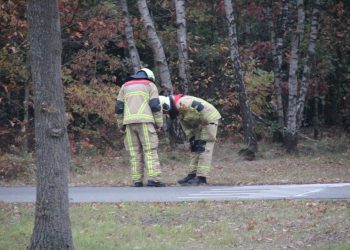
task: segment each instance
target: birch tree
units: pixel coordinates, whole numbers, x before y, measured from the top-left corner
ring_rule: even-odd
[[[288,152],[292,152],[296,150],[297,145],[298,141],[297,115],[298,84],[297,71],[299,58],[298,53],[299,49],[304,33],[304,22],[305,18],[304,5],[304,0],[297,0],[297,24],[296,31],[292,37],[291,46],[291,55],[289,68],[288,91],[288,116],[286,133],[285,138],[285,143]]]
[[[301,126],[306,99],[306,95],[309,87],[309,81],[311,69],[315,56],[315,50],[318,31],[319,15],[319,10],[320,0],[315,0],[314,6],[313,8],[311,25],[309,41],[308,46],[308,52],[305,59],[301,85],[299,93],[299,97],[297,103],[297,120],[298,130]]]
[[[185,1],[183,0],[173,0],[176,10],[176,21],[177,35],[178,45],[179,67],[179,72],[180,84],[186,95],[188,91],[190,75],[189,68],[188,54],[187,37],[186,11],[185,6]]]
[[[134,41],[133,34],[133,29],[131,24],[130,23],[129,13],[127,4],[127,0],[120,0],[120,1],[122,8],[123,17],[125,28],[125,34],[128,46],[128,48],[133,69],[134,73],[141,69],[141,64],[140,59],[137,48]]]
[[[35,137],[36,143],[37,185],[35,217],[35,221],[29,249],[74,249],[69,214],[68,186],[69,154],[69,148],[63,91],[63,87],[61,79],[61,58],[62,48],[59,13],[58,4],[58,0],[30,0],[28,7],[29,35],[31,44],[30,51],[32,80],[34,84]]]
[[[271,6],[268,7],[268,17],[271,36],[272,55],[274,64],[273,68],[274,74],[274,85],[277,109],[278,123],[279,128],[283,129],[285,124],[284,113],[283,101],[281,87],[282,78],[283,46],[284,33],[286,28],[287,17],[288,11],[288,0],[283,0],[281,5],[281,11],[280,18],[278,18],[275,26],[271,8],[274,1],[271,1]]]
[[[229,36],[231,57],[232,61],[233,69],[233,73],[235,88],[238,93],[239,100],[242,118],[243,122],[244,134],[245,142],[247,143],[249,152],[253,153],[257,152],[257,143],[255,131],[255,127],[248,99],[246,93],[244,82],[243,74],[239,57],[238,43],[237,39],[236,24],[233,11],[232,4],[231,0],[224,0],[225,11],[228,24]]]
[[[139,11],[142,17],[143,21],[154,56],[159,73],[161,82],[161,85],[163,89],[164,95],[168,95],[173,93],[173,86],[172,88],[170,73],[164,51],[161,41],[158,36],[152,19],[147,5],[146,0],[138,0],[137,2]]]

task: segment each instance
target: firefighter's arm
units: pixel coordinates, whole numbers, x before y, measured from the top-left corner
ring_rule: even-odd
[[[150,95],[149,105],[153,114],[155,122],[155,127],[158,128],[162,128],[163,126],[163,119],[161,105],[159,99],[158,91],[156,86],[152,83],[149,85],[151,86]]]
[[[122,87],[119,92],[118,95],[115,105],[115,112],[117,120],[117,124],[120,131],[124,131],[125,129],[124,125],[123,125],[124,107],[125,106],[124,101],[124,94],[123,87]]]
[[[201,103],[196,101],[192,101],[191,105],[187,107],[186,106],[186,111],[184,112],[184,116],[183,120],[188,123],[193,125],[194,126],[206,125],[209,124],[204,113],[204,107]]]
[[[205,115],[205,109],[204,111],[205,106],[201,102],[194,100],[193,99],[191,106],[193,113],[197,114],[195,115],[198,120],[198,123],[201,125],[208,125],[209,123],[208,117],[206,113]]]
[[[187,139],[188,140],[189,140],[193,137],[194,137],[193,129],[192,126],[189,125],[189,124],[182,120],[180,120],[180,124],[182,128]]]

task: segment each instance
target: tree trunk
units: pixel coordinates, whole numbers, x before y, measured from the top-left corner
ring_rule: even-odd
[[[31,43],[30,53],[31,55],[31,70],[34,89],[35,128],[36,148],[37,180],[36,206],[35,213],[35,222],[29,249],[74,249],[71,231],[71,225],[69,215],[68,184],[69,157],[69,145],[67,133],[67,123],[65,117],[65,112],[63,91],[63,87],[61,79],[61,55],[62,49],[59,14],[58,4],[58,0],[30,0],[28,7],[29,35]]]
[[[291,55],[289,71],[289,75],[288,86],[289,90],[288,97],[288,113],[287,128],[285,140],[286,147],[288,152],[293,152],[297,150],[298,137],[297,118],[297,109],[298,87],[297,77],[298,61],[299,57],[298,52],[303,35],[304,31],[304,18],[305,20],[304,4],[303,0],[297,0],[298,18],[296,31],[292,38],[291,47]]]
[[[315,88],[317,89],[315,94],[314,101],[314,108],[315,110],[313,120],[314,134],[314,138],[315,140],[319,139],[320,133],[320,125],[319,114],[320,98],[318,94],[318,86]]]
[[[251,23],[250,18],[248,12],[249,5],[249,1],[243,1],[242,7],[241,5],[242,11],[241,9],[242,14],[242,18],[241,18],[243,26],[242,29],[242,42],[243,44],[247,44],[251,43],[251,33],[252,29],[251,27],[252,21]],[[239,23],[239,20],[238,21]]]
[[[280,17],[281,22],[277,22],[277,25],[274,24],[273,16],[271,12],[271,7],[268,7],[268,14],[269,24],[271,35],[272,54],[273,58],[274,66],[274,85],[276,100],[277,107],[278,125],[280,129],[283,129],[285,124],[283,103],[281,86],[282,78],[282,65],[283,57],[282,53],[283,47],[284,29],[286,25],[287,16],[288,10],[288,0],[283,0],[282,7]]]
[[[242,117],[243,121],[244,135],[245,141],[248,145],[248,150],[254,154],[257,152],[257,143],[255,131],[255,127],[250,108],[249,101],[246,94],[245,86],[243,80],[243,74],[240,63],[238,45],[237,38],[236,25],[231,0],[224,0],[226,16],[228,22],[229,36],[231,56],[233,67],[233,75],[235,84],[235,88],[238,93],[241,112]]]
[[[168,95],[173,93],[173,88],[171,82],[170,73],[162,44],[158,36],[152,19],[150,15],[146,0],[137,0],[139,11],[143,19],[144,24],[152,48],[156,63],[156,65],[158,68],[164,95]]]
[[[26,83],[25,87],[24,96],[24,100],[23,104],[24,108],[24,112],[23,123],[21,131],[23,133],[22,148],[22,154],[24,155],[28,154],[28,134],[29,116],[29,83]]]
[[[320,0],[316,0],[314,6],[314,8],[312,14],[312,18],[310,35],[308,47],[308,52],[306,57],[305,60],[302,78],[300,90],[300,94],[298,99],[297,108],[297,118],[298,128],[300,128],[302,124],[304,107],[305,107],[306,97],[307,92],[309,87],[309,81],[312,64],[314,63],[316,42],[318,31],[319,10]]]
[[[134,73],[141,69],[141,64],[140,59],[137,48],[134,41],[133,34],[133,29],[131,23],[130,25],[129,13],[127,4],[127,0],[120,0],[120,1],[122,8],[124,22],[125,28],[125,34],[128,45],[130,57]]]
[[[189,81],[190,77],[189,66],[188,56],[187,35],[186,20],[185,1],[183,0],[173,0],[175,5],[176,11],[176,22],[177,34],[178,44],[179,66],[179,72],[180,84],[182,87],[184,95],[188,93]]]

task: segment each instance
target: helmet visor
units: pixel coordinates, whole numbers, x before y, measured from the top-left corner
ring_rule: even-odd
[[[168,104],[164,103],[163,103],[162,107],[163,111],[167,112],[170,111],[170,106]]]

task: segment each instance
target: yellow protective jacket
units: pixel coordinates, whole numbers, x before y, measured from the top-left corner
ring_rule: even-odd
[[[175,95],[173,100],[176,108],[177,114],[179,118],[185,133],[187,137],[193,129],[201,126],[205,126],[211,123],[217,123],[221,116],[217,109],[211,104],[204,100],[200,98],[195,97],[186,95]]]
[[[158,92],[156,85],[151,81],[143,79],[134,79],[124,83],[120,90],[117,98],[115,110],[117,117],[117,121],[119,128],[123,127],[123,125],[139,123],[153,123],[157,129],[163,126],[163,122],[162,113]]]

